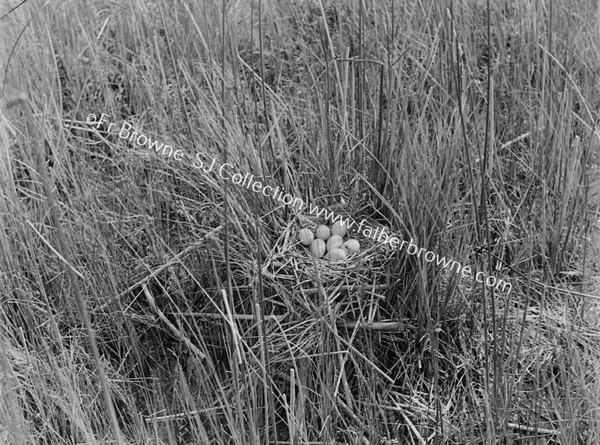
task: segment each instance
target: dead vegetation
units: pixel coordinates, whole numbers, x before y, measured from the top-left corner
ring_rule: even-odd
[[[0,219],[0,442],[12,444],[180,443],[567,444],[600,444],[600,351],[596,288],[590,285],[599,274],[589,229],[598,222],[598,16],[588,3],[571,1],[443,2],[375,1],[275,1],[192,2],[136,2],[27,2],[7,15],[1,10]],[[297,229],[315,221],[305,213],[194,167],[190,160],[198,151],[254,175],[255,179],[344,216],[390,228],[423,247],[512,282],[512,293],[500,294],[412,256],[382,248],[373,240],[361,238],[361,254],[342,264],[313,259],[296,242]],[[160,155],[86,122],[87,115],[106,113],[114,123],[130,122],[140,133],[188,153],[184,162]],[[108,381],[100,381],[85,326],[75,303],[76,286],[82,289]],[[31,101],[33,115],[8,100],[21,92]],[[117,426],[111,424],[102,390],[110,394]],[[44,190],[41,175],[45,170],[51,190]],[[71,261],[58,245],[63,235]]]

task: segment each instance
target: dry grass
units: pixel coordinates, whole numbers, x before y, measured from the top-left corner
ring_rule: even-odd
[[[597,236],[591,236],[599,215],[598,191],[599,21],[591,5],[573,1],[516,1],[488,6],[483,2],[333,1],[195,2],[140,1],[121,3],[29,1],[1,19],[0,202],[0,443],[119,443],[100,392],[110,394],[124,443],[155,444],[212,443],[222,444],[271,443],[600,444],[600,333],[597,315]],[[296,242],[297,229],[326,222],[194,166],[195,152],[232,164],[236,171],[356,221],[387,227],[426,249],[512,282],[509,296],[402,252],[392,251],[361,235],[362,253],[341,264],[312,259]],[[183,160],[163,155],[118,136],[124,120],[145,136],[184,151]],[[76,299],[78,286],[86,302],[108,381],[102,383]],[[32,117],[8,102],[19,92],[32,102]],[[114,127],[86,123],[90,113],[109,115]],[[58,240],[65,236],[73,270]],[[41,174],[47,168],[51,190],[44,190]]]

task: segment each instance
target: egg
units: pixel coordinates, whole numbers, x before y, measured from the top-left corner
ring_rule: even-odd
[[[343,243],[343,238],[339,235],[333,235],[328,239],[327,244],[327,250],[330,251],[334,249],[339,248],[341,247]]]
[[[333,261],[341,261],[347,259],[347,254],[345,250],[343,249],[337,248],[333,248],[328,254],[329,258]]]
[[[331,235],[331,232],[328,226],[324,225],[320,225],[316,230],[316,238],[320,239],[324,241],[327,241]]]
[[[333,225],[331,229],[331,233],[335,235],[339,235],[339,236],[343,237],[346,235],[348,227],[346,224],[342,224],[340,221],[336,221]]]
[[[310,245],[314,239],[314,236],[313,231],[307,228],[304,228],[300,230],[298,234],[298,238],[301,244],[305,246],[310,246]]]
[[[358,253],[360,249],[360,243],[355,239],[350,239],[343,243],[342,247],[345,248],[346,251],[351,254]]]
[[[326,251],[326,246],[325,242],[321,239],[317,238],[318,239],[314,239],[310,245],[310,250],[313,256],[317,258],[322,258]]]

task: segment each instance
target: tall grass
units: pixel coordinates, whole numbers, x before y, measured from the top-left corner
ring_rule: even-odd
[[[0,117],[0,216],[1,356],[0,441],[7,443],[117,443],[97,380],[98,369],[106,370],[105,390],[115,407],[118,427],[128,443],[499,443],[600,443],[598,325],[594,310],[600,292],[592,287],[595,246],[587,242],[598,208],[594,193],[598,183],[598,16],[588,4],[568,0],[541,2],[280,1],[97,2],[28,2],[2,18],[2,113]],[[392,229],[425,248],[512,283],[508,295],[417,258],[361,238],[365,252],[347,265],[312,261],[296,243],[297,228],[325,222],[193,166],[196,152],[234,166],[236,171],[342,215]],[[125,120],[145,135],[185,152],[181,161],[127,141],[117,133]],[[101,367],[97,366],[73,302],[80,285],[100,351]],[[55,229],[59,221],[73,256],[74,280],[69,280]],[[26,94],[34,109],[30,117],[5,104],[17,92]],[[44,193],[34,154],[43,153],[52,191]],[[115,127],[86,123],[88,114],[108,114]],[[48,193],[56,196],[54,224],[49,217]],[[27,126],[40,134],[37,144]]]

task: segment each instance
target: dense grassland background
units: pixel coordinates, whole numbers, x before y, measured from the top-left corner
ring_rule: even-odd
[[[190,443],[600,444],[600,331],[598,321],[600,258],[599,112],[600,23],[594,2],[578,0],[449,1],[367,0],[97,1],[32,1],[3,3],[0,12],[0,227],[0,442],[5,444]],[[191,160],[197,151],[340,215],[390,228],[425,248],[512,283],[511,294],[502,293],[403,252],[391,251],[363,238],[364,252],[345,264],[314,260],[295,242],[298,228],[325,222],[194,167]],[[190,157],[181,162],[125,140],[105,125],[89,125],[88,114],[107,114],[118,127],[128,121],[142,134],[182,150]],[[96,335],[91,339],[84,312]]]

